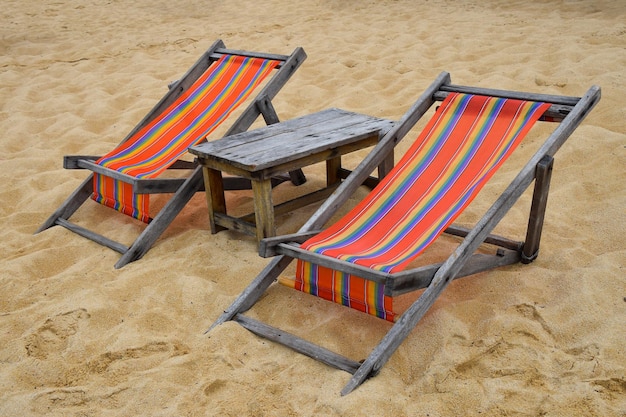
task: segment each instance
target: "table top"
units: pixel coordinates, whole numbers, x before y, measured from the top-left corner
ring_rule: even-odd
[[[341,146],[350,144],[377,134],[384,135],[393,125],[392,121],[334,108],[245,132],[190,147],[189,151],[202,159],[221,161],[251,172],[258,171],[302,158]]]

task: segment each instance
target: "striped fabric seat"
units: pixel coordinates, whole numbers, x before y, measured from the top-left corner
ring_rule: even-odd
[[[155,119],[115,149],[97,161],[100,165],[137,178],[154,178],[168,168],[191,146],[201,141],[208,135],[253,92],[280,62],[271,60],[230,55],[224,55],[216,62],[185,92]],[[150,219],[149,212],[149,195],[140,195],[133,192],[132,185],[101,175],[95,174],[93,200],[148,223]]]
[[[371,193],[343,218],[302,245],[304,249],[389,273],[402,271],[454,221],[517,146],[533,125],[550,105],[509,99],[452,93],[446,98],[415,142],[396,166]],[[383,285],[352,275],[298,260],[296,273],[295,288],[391,321],[395,319],[392,298],[384,295]]]

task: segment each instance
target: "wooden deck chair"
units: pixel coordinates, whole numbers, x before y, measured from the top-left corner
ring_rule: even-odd
[[[325,363],[354,374],[341,393],[345,395],[378,372],[450,282],[454,279],[516,262],[529,263],[537,257],[547,199],[553,156],[600,99],[600,88],[594,86],[581,98],[515,92],[451,85],[448,73],[442,73],[406,114],[296,234],[265,239],[259,249],[262,256],[276,256],[224,313],[211,328],[232,319],[251,331]],[[244,315],[293,259],[297,259],[295,287],[395,322],[390,330],[364,361],[358,362]],[[558,126],[474,227],[467,229],[451,224],[522,139],[536,120],[559,121]],[[320,229],[433,104],[442,101],[432,118],[407,153],[372,192],[343,218],[324,230]],[[493,229],[534,180],[535,185],[525,243],[491,234]],[[444,231],[464,238],[445,262],[406,270],[407,265]],[[394,296],[426,288],[398,318],[391,309],[391,301]],[[482,245],[487,245],[495,254],[474,253]]]
[[[226,132],[226,136],[245,131],[261,114],[267,124],[278,123],[278,118],[270,102],[306,58],[304,50],[297,47],[290,56],[226,49],[223,41],[217,40],[181,79],[170,85],[169,91],[148,114],[113,151],[104,156],[65,156],[64,167],[70,169],[87,169],[93,172],[45,222],[36,233],[58,224],[80,235],[121,253],[121,257],[114,267],[119,268],[143,256],[197,191],[203,190],[202,170],[196,163],[179,159],[189,147],[202,141],[240,105],[246,101],[250,103]],[[68,221],[70,217],[90,196],[98,202],[143,221],[149,224],[129,247]],[[149,193],[174,193],[170,199],[153,219],[149,213]],[[191,174],[185,178],[155,178],[167,169],[187,169]],[[225,190],[248,188],[250,183],[240,178],[225,178]],[[293,184],[299,185],[307,180],[301,170],[288,173]],[[286,176],[276,178],[276,183],[284,181]],[[261,87],[260,91],[254,96],[253,91]]]

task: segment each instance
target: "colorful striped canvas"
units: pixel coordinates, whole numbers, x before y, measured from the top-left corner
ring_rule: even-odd
[[[483,186],[512,152],[549,105],[541,103],[453,93],[446,98],[415,142],[396,166],[367,197],[339,221],[302,245],[304,249],[390,273],[401,271],[444,231],[473,199]],[[303,261],[298,261],[295,284],[296,289],[393,321],[395,316],[391,297],[385,296],[383,285]]]
[[[230,55],[225,55],[212,64],[202,76],[170,106],[151,122],[126,141],[96,162],[101,165],[137,178],[154,178],[168,168],[191,146],[201,141],[235,110],[272,71],[278,65],[279,61]],[[149,195],[134,194],[131,185],[97,173],[94,177],[94,200],[145,222],[149,222]]]

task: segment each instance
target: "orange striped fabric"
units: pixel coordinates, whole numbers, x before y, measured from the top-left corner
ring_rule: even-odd
[[[367,197],[343,218],[302,245],[304,249],[388,273],[401,272],[453,222],[518,145],[549,104],[453,93],[446,98],[415,142],[396,166]],[[391,321],[395,319],[392,298],[384,295],[384,286],[375,282],[299,260],[297,267],[295,288]]]
[[[207,69],[205,73],[185,92],[156,118],[126,141],[96,162],[100,165],[137,178],[153,178],[159,175],[176,161],[188,148],[204,139],[244,101],[281,62],[277,61],[232,55],[224,55]],[[141,195],[133,193],[132,185],[104,175],[95,174],[93,199],[100,203],[145,222],[149,222],[149,194]]]

